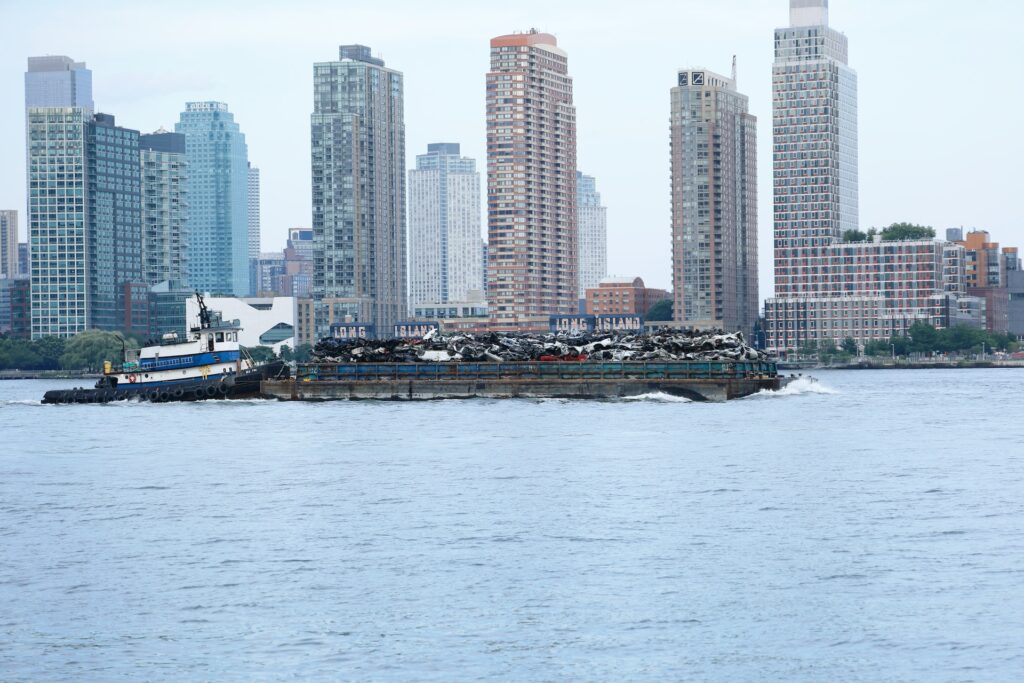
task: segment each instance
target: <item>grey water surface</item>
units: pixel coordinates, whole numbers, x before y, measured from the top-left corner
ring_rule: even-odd
[[[0,681],[554,680],[1017,681],[1024,675],[1024,370],[819,372],[820,386],[802,381],[783,392],[713,406],[654,396],[623,402],[487,401],[304,404],[251,401],[186,404],[38,405],[43,391],[75,382],[0,381]]]

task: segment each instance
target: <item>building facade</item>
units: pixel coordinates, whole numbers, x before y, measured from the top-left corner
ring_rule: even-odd
[[[146,311],[146,284],[143,279],[141,174],[138,131],[117,126],[113,115],[96,114],[86,127],[87,190],[88,264],[89,293],[93,303],[90,318],[90,327],[106,330],[144,334],[148,327],[144,312],[141,319],[132,313]]]
[[[835,243],[819,250],[816,262],[822,280],[814,296],[769,298],[765,304],[768,349],[774,351],[795,350],[808,341],[831,340],[838,346],[845,338],[850,337],[860,344],[902,334],[915,322],[919,320],[938,327],[949,325],[950,305],[965,294],[962,269],[957,265],[963,262],[962,247],[936,240],[919,241]]]
[[[209,102],[188,102],[174,130],[185,136],[188,176],[187,189],[189,204],[186,235],[188,247],[188,283],[201,290],[213,294],[243,296],[249,293],[249,288],[248,164],[245,137],[225,103]]]
[[[187,168],[185,135],[161,129],[153,133],[141,135],[139,139],[141,172],[143,281],[151,286],[164,281],[186,282],[187,278],[187,253],[186,230],[188,204],[186,198]]]
[[[22,242],[18,244],[18,270],[20,275],[27,277],[30,275],[30,251],[28,242]]]
[[[13,278],[20,274],[18,249],[19,245],[18,226],[18,214],[16,210],[0,210],[0,278]]]
[[[259,346],[269,346],[278,354],[284,344],[295,349],[295,327],[296,301],[290,297],[211,297],[204,300],[210,310],[220,312],[222,319],[228,321],[237,320],[242,327],[238,339],[241,346],[248,348]],[[197,300],[193,297],[185,300],[185,319],[195,326],[199,318],[199,308]]]
[[[775,293],[777,297],[816,295],[820,280],[815,263],[820,249],[840,240],[846,231],[858,228],[858,176],[857,73],[848,66],[848,38],[828,25],[828,0],[790,0],[790,26],[775,30],[775,61],[773,67],[773,151],[775,273]]]
[[[86,66],[85,62],[77,62],[66,56],[28,57],[27,70],[25,74],[25,110],[35,107],[73,107],[82,109],[91,114],[94,110],[92,87],[92,72]]]
[[[253,263],[253,272],[254,288],[256,292],[255,296],[263,297],[285,295],[278,287],[281,276],[285,274],[285,254],[281,252],[263,252]]]
[[[749,114],[748,97],[737,92],[735,78],[728,78],[702,68],[679,70],[676,85],[671,91],[670,135],[671,139],[672,256],[675,321],[698,327],[718,328],[752,334],[758,313],[756,117]]]
[[[576,116],[566,54],[551,34],[533,32],[500,36],[490,41],[490,70],[486,76],[488,232],[488,304],[493,328],[500,330],[548,330],[549,316],[573,314],[578,310],[578,284],[576,154]]]
[[[586,290],[597,286],[607,275],[607,208],[601,204],[601,194],[597,191],[595,178],[577,171],[577,211],[578,233],[577,239],[578,257],[578,297],[585,308]]]
[[[456,143],[435,143],[428,145],[428,153],[416,156],[416,169],[409,170],[409,292],[410,310],[420,304],[465,301],[470,290],[479,290],[482,276],[482,244],[480,214],[480,177],[474,159],[460,156],[460,146]]]
[[[665,290],[646,287],[642,278],[623,278],[609,277],[602,280],[597,287],[589,288],[586,293],[586,314],[595,316],[616,315],[645,316],[652,306],[659,301],[671,298],[671,294]]]
[[[307,298],[311,296],[314,274],[314,261],[315,249],[312,229],[296,227],[288,230],[287,246],[284,251],[285,262],[284,271],[276,288],[284,295],[300,298]]]
[[[405,316],[407,305],[405,207],[405,135],[402,73],[386,67],[365,45],[340,46],[338,61],[314,64],[314,111],[311,118],[312,183],[312,227],[315,247],[313,297],[323,309],[315,314],[318,336],[325,336],[335,315],[387,329]]]
[[[114,117],[77,108],[33,108],[29,110],[29,219],[28,224],[31,249],[31,334],[33,338],[49,335],[68,337],[90,328],[135,332],[136,321],[131,314],[135,302],[140,296],[145,297],[142,276],[142,237],[139,132],[116,126]]]
[[[251,269],[261,255],[261,215],[260,182],[260,169],[250,164],[248,165],[247,186],[247,215],[248,237],[248,257]],[[250,273],[251,294],[259,291],[254,273]]]
[[[1014,272],[1022,269],[1017,246],[1001,248],[999,243],[992,241],[990,234],[983,230],[971,230],[965,236],[962,228],[953,228],[946,231],[947,240],[962,247],[964,251],[964,284],[968,295],[980,298],[986,302],[985,311],[986,330],[995,333],[1007,333],[1010,329],[1010,302],[1009,279]]]
[[[31,254],[31,337],[52,336],[70,337],[89,328],[91,309],[87,272],[89,240],[87,221],[87,162],[85,132],[92,115],[86,108],[31,108],[28,112],[28,229]]]

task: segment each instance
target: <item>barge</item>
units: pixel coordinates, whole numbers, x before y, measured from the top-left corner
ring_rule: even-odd
[[[262,395],[283,400],[323,401],[328,400],[414,400],[486,398],[527,398],[616,399],[660,393],[701,401],[719,402],[751,395],[766,390],[779,390],[793,378],[780,376],[773,361],[678,361],[656,362],[557,361],[553,362],[365,363],[300,363],[294,378],[263,381]]]

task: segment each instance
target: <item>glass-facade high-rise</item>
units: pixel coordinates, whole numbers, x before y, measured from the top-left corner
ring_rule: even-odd
[[[33,338],[49,335],[68,337],[90,328],[136,332],[132,310],[138,310],[142,285],[141,206],[138,132],[116,126],[113,116],[102,114],[94,115],[82,108],[30,108],[28,117],[29,231],[31,250],[31,331]]]
[[[846,36],[828,25],[828,0],[790,0],[790,27],[775,29],[775,61],[773,67],[773,150],[775,266],[775,296],[814,294],[818,272],[815,262],[819,249],[841,239],[845,231],[858,228],[857,73],[848,66],[848,42]]]
[[[579,280],[578,297],[581,301],[581,310],[585,309],[586,289],[597,287],[607,275],[607,208],[601,204],[601,194],[597,191],[595,178],[577,171],[577,193],[578,249],[579,257],[578,274]]]
[[[86,126],[86,152],[88,181],[87,204],[89,293],[93,301],[89,326],[106,330],[136,331],[137,327],[149,327],[145,320],[137,325],[130,319],[131,313],[145,307],[142,261],[141,179],[138,131],[116,126],[114,115],[96,114]]]
[[[319,335],[325,334],[330,320],[344,320],[375,325],[379,333],[389,332],[393,324],[406,316],[405,137],[402,73],[389,68],[364,45],[341,45],[338,60],[314,64],[314,110],[311,117],[312,194],[312,225],[315,248],[313,297],[317,300],[316,326]]]
[[[31,256],[31,337],[36,338],[49,335],[69,337],[90,328],[92,302],[89,293],[87,272],[89,249],[87,202],[88,179],[85,132],[92,115],[87,109],[69,108],[30,108],[28,112],[28,227]]]
[[[467,301],[470,290],[479,290],[482,277],[482,263],[480,209],[480,178],[474,159],[461,156],[459,143],[435,143],[428,145],[428,153],[416,156],[416,169],[409,170],[409,288],[410,310],[416,305]]]
[[[676,86],[671,89],[670,121],[674,320],[695,327],[721,328],[751,334],[758,315],[756,118],[748,113],[748,97],[738,92],[734,78],[728,78],[702,68],[679,70]]]
[[[77,62],[66,56],[28,57],[28,66],[25,76],[25,110],[34,107],[77,107],[92,113],[94,109],[92,90],[92,73],[83,62]]]
[[[143,265],[143,280],[151,286],[164,281],[185,282],[187,273],[187,244],[185,236],[188,208],[186,197],[187,169],[185,135],[178,133],[171,133],[162,129],[153,133],[140,136],[140,160],[142,177]]]
[[[188,102],[174,129],[185,136],[188,171],[187,191],[189,202],[186,237],[189,249],[188,282],[192,286],[215,295],[247,296],[250,290],[248,193],[249,173],[245,137],[226,104],[219,102]]]

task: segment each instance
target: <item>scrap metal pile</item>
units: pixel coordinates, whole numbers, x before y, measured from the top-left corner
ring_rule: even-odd
[[[313,350],[313,362],[326,363],[486,362],[561,361],[565,362],[596,361],[759,361],[767,359],[767,354],[746,345],[742,333],[700,332],[662,333],[651,335],[605,333],[568,334],[564,333],[539,335],[491,333],[485,334],[459,334],[443,335],[431,330],[422,340],[322,339]]]

